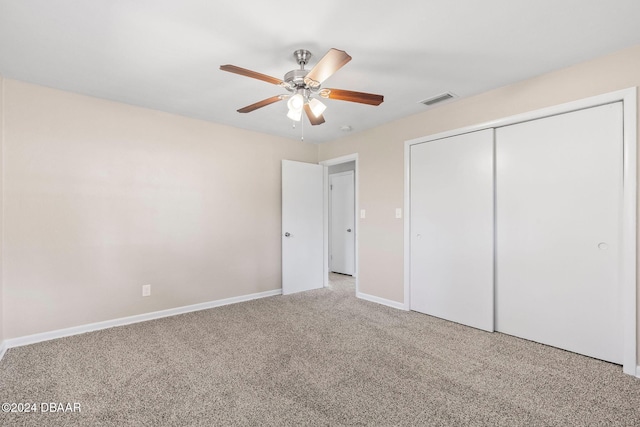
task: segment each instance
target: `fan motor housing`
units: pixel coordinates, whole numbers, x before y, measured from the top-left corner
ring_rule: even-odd
[[[308,70],[303,70],[297,69],[299,70],[293,70],[285,74],[284,79],[285,83],[289,83],[297,88],[304,88],[305,86],[304,78],[308,74]]]

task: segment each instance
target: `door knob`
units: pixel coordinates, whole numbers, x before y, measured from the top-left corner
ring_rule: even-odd
[[[292,235],[288,232],[285,232],[284,236],[286,237],[290,237]]]
[[[349,229],[347,229],[347,232],[351,232],[352,231],[349,227]]]

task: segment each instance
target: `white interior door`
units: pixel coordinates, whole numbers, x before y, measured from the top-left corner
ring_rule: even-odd
[[[319,288],[323,287],[323,251],[324,247],[323,236],[323,169],[321,165],[286,160],[282,160],[282,286],[283,294],[287,294]]]
[[[355,208],[354,185],[354,171],[349,171],[330,175],[330,204],[331,208],[330,219],[331,240],[330,247],[331,256],[330,261],[330,269],[334,272],[350,275],[354,275],[355,247]]]
[[[496,132],[497,202],[497,245],[496,330],[615,363],[621,363],[623,354],[620,281],[617,272],[620,251],[622,175],[622,104],[616,103],[500,128]]]
[[[411,146],[410,183],[410,230],[411,234],[410,279],[410,305],[412,310],[493,332],[494,306],[493,281],[493,208],[493,130],[490,129],[428,142]]]

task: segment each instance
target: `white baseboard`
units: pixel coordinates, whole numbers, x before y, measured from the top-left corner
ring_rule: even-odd
[[[191,305],[121,318],[62,329],[15,338],[5,340],[0,347],[0,360],[7,349],[74,335],[82,334],[88,332],[157,319],[227,305],[271,296],[282,295],[282,290],[280,289],[240,296]]]
[[[638,378],[640,378],[640,364],[638,367],[637,365],[636,374],[635,376]]]
[[[382,298],[367,294],[359,292],[357,292],[356,295],[358,298],[383,305],[391,307],[397,309],[408,311],[404,303],[394,301]]]
[[[5,341],[1,341],[3,342],[0,342],[0,359],[1,361],[3,357],[6,352],[7,348],[6,342]]]

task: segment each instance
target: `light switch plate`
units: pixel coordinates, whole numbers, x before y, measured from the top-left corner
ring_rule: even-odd
[[[361,209],[360,214],[360,218],[363,219],[365,218],[365,210],[363,209]]]

